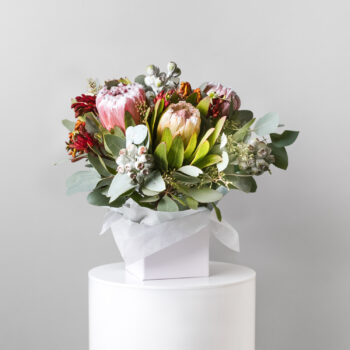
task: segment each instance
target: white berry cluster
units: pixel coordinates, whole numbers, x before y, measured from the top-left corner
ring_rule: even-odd
[[[146,176],[149,175],[154,165],[153,155],[147,153],[147,147],[143,146],[139,146],[139,147],[134,144],[130,144],[125,148],[120,150],[119,155],[116,161],[118,166],[117,170],[119,174],[126,174],[133,180],[137,183],[141,184]]]

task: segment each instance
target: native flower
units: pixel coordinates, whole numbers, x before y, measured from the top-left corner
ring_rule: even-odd
[[[117,86],[113,86],[109,88],[106,86],[101,89],[98,94],[96,100],[96,105],[101,123],[108,130],[110,130],[117,126],[125,133],[125,122],[124,118],[126,110],[131,114],[136,124],[140,123],[140,112],[144,107],[146,102],[145,93],[141,85],[136,83],[125,85],[120,82]]]
[[[213,83],[211,82],[206,85],[204,92],[213,97],[212,113],[213,117],[218,117],[219,115],[224,116],[228,115],[231,101],[232,99],[233,105],[233,109],[238,110],[241,104],[240,99],[238,96],[231,88],[225,87],[221,84],[217,83]]]
[[[159,140],[165,128],[169,128],[173,137],[180,134],[185,146],[187,145],[193,133],[199,134],[201,121],[200,116],[200,111],[191,104],[184,101],[181,101],[175,104],[170,104],[166,111],[162,115],[158,125],[157,134]]]
[[[76,118],[85,114],[85,113],[92,112],[96,114],[96,96],[92,95],[90,95],[82,94],[81,96],[77,96],[74,103],[72,103],[71,108],[74,109]]]

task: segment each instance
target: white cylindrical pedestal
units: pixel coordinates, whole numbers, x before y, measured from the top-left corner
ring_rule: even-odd
[[[248,267],[224,263],[210,262],[210,277],[162,280],[155,280],[143,282],[125,272],[123,263],[106,265],[94,268],[89,273],[89,324],[90,350],[231,350],[255,350],[255,272]]]

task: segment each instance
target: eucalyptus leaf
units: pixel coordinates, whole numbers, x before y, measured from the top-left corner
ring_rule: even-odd
[[[222,193],[219,192],[215,190],[208,188],[201,188],[199,189],[190,189],[189,188],[188,193],[192,198],[201,203],[208,203],[215,202],[219,200],[223,197]]]
[[[286,130],[281,134],[274,133],[270,134],[270,135],[272,143],[275,147],[283,147],[288,146],[294,143],[298,136],[299,132],[298,131],[294,131]]]
[[[157,208],[158,211],[173,212],[175,212],[179,210],[178,206],[174,200],[167,196],[164,196],[159,202]]]
[[[154,171],[149,175],[148,175],[146,179],[144,184],[144,188],[157,193],[160,192],[164,191],[166,188],[165,182],[164,181],[159,171]]]
[[[203,171],[199,168],[195,166],[187,165],[186,166],[182,166],[182,167],[178,169],[178,171],[190,176],[197,177],[201,174],[203,174]]]
[[[236,110],[236,112],[235,110],[230,118],[229,116],[229,119],[240,123],[238,124],[243,125],[253,119],[253,112],[248,110]]]
[[[112,131],[113,133],[113,135],[117,136],[124,139],[125,137],[125,136],[122,130],[117,126],[115,126]]]
[[[258,119],[257,121],[254,128],[255,133],[260,136],[264,136],[269,134],[271,133],[278,127],[279,123],[279,117],[277,113],[271,112]]]
[[[234,187],[242,191],[247,193],[256,191],[256,183],[253,177],[251,176],[240,176],[232,174],[228,175],[226,174],[225,178],[232,183]]]
[[[99,155],[95,155],[94,153],[90,152],[88,154],[88,159],[89,161],[100,175],[103,177],[107,177],[111,175],[107,168],[102,159]]]
[[[148,188],[142,187],[141,191],[144,195],[149,196],[155,196],[160,192],[162,191],[153,191],[146,189]]]
[[[67,119],[66,119],[62,120],[63,127],[64,125],[71,133],[74,130],[75,126],[75,122],[71,121]]]
[[[101,179],[100,175],[94,170],[90,170],[86,171],[79,171],[70,176],[66,181],[66,187],[67,187],[66,191],[67,195],[71,195],[75,193],[84,192],[89,192],[93,190]]]
[[[157,195],[153,195],[155,196],[147,197],[149,196],[139,199],[139,202],[144,203],[150,203],[158,201],[160,197]]]
[[[238,142],[240,142],[244,140],[244,139],[247,135],[249,131],[251,125],[254,123],[255,119],[252,119],[244,125],[244,126],[234,133],[232,137],[233,141]]]
[[[186,197],[186,203],[190,209],[197,210],[198,208],[198,201],[197,201],[194,199],[190,197]]]
[[[126,174],[120,174],[118,173],[113,179],[108,191],[108,197],[110,197],[110,202],[112,202],[119,197],[130,190],[136,187],[136,185],[132,183],[132,181],[128,175]]]
[[[104,195],[99,191],[97,190],[93,190],[87,197],[87,199],[88,203],[97,206],[109,206],[109,198]]]
[[[146,139],[148,135],[148,131],[147,126],[143,124],[140,124],[133,127],[131,126],[126,129],[126,134],[125,132],[126,138],[126,144],[128,145],[132,143],[132,144],[139,145],[143,143]]]
[[[127,111],[125,111],[124,119],[125,121],[125,129],[126,129],[131,126],[135,126],[136,125],[134,120],[131,114]]]
[[[145,75],[141,75],[137,76],[134,80],[135,82],[144,86],[145,86],[145,80],[144,82],[145,78]]]
[[[177,171],[173,173],[173,176],[176,181],[189,184],[195,184],[200,183],[200,179],[197,178],[197,177],[186,175]]]
[[[222,154],[222,161],[217,164],[217,168],[219,172],[221,172],[225,170],[228,165],[229,161],[229,157],[227,152],[225,151],[223,151]]]

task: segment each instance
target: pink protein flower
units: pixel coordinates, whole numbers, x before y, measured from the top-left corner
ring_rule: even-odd
[[[140,113],[138,107],[145,103],[146,100],[144,91],[141,85],[135,83],[127,85],[121,83],[117,86],[112,86],[109,90],[106,86],[99,91],[96,100],[96,106],[102,125],[108,130],[110,130],[117,126],[125,133],[125,123],[124,118],[126,110],[131,114],[136,124],[140,124]]]
[[[225,87],[222,85],[223,84],[210,82],[205,88],[204,90],[209,96],[211,92],[212,93],[215,93],[218,97],[227,100],[220,104],[220,111],[222,116],[227,116],[229,112],[229,108],[231,99],[233,100],[233,104],[234,110],[238,110],[240,107],[241,103],[240,99],[236,93],[231,88]]]

